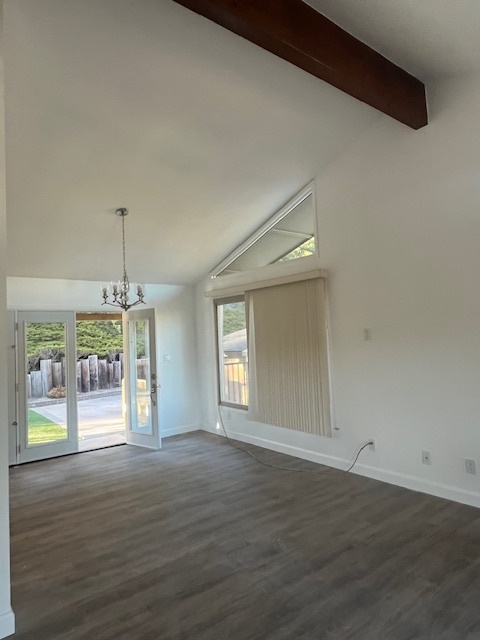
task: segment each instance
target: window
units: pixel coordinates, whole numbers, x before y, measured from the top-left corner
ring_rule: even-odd
[[[315,254],[315,238],[313,237],[304,242],[298,247],[289,252],[289,253],[278,261],[281,262],[309,256]]]
[[[247,409],[248,420],[318,435],[331,437],[330,396],[325,289],[326,273],[318,268],[314,187],[312,183],[296,196],[216,268],[211,274],[213,278],[230,274],[223,282],[215,279],[205,293],[216,299],[219,375],[219,397],[222,404]],[[298,259],[303,261],[295,265],[287,264]]]
[[[216,300],[219,367],[219,395],[221,404],[248,409],[248,420],[318,435],[331,437],[330,403],[325,288],[324,272],[313,271],[294,276],[280,283],[274,281],[258,282],[245,286],[245,294]]]
[[[315,225],[315,204],[312,184],[296,196],[235,251],[222,262],[212,273],[212,278],[252,270],[272,264],[316,255]]]
[[[219,368],[219,394],[221,403],[246,408],[248,404],[248,356],[245,299],[242,295],[234,298],[216,301]]]

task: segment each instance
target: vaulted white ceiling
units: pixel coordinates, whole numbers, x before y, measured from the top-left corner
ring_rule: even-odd
[[[121,276],[120,221],[114,214],[115,207],[125,206],[130,209],[127,225],[127,265],[131,279],[159,283],[195,283],[339,154],[382,115],[324,83],[169,0],[5,0],[6,80],[8,275],[107,281]],[[432,8],[441,5],[446,16],[449,3],[439,0],[399,3],[395,0],[362,2],[310,0],[338,22],[373,45],[378,43],[383,53],[421,76],[467,69],[467,55],[445,56],[445,66],[440,69],[445,28],[430,34],[428,52],[420,49],[421,61],[416,55],[418,20],[430,11],[435,25],[439,17]],[[375,29],[371,22],[375,6],[388,5],[393,13],[383,13]],[[399,4],[409,7],[407,12],[395,11]],[[454,2],[467,8],[474,2]],[[392,37],[400,24],[402,34]],[[469,43],[471,53],[479,44]]]

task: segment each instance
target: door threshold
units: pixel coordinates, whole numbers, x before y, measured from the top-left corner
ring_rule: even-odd
[[[15,468],[22,467],[26,465],[31,465],[40,462],[45,462],[51,460],[55,460],[61,458],[69,457],[77,455],[99,451],[112,448],[125,446],[128,443],[124,442],[125,443],[118,443],[95,448],[83,451],[78,451],[42,459],[23,462],[9,465],[9,468]]]

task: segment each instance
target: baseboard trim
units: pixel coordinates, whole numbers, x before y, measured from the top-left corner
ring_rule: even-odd
[[[385,482],[423,493],[450,500],[474,507],[480,508],[480,493],[457,488],[451,485],[429,481],[418,477],[391,471],[384,469],[372,467],[368,465],[360,464],[358,467],[357,473],[366,477]]]
[[[0,615],[0,638],[5,638],[14,634],[15,630],[15,617],[13,612],[11,609],[5,613]]]
[[[201,424],[199,427],[200,430],[216,435],[224,436],[223,432],[221,430],[211,426]]]
[[[179,435],[191,432],[197,431],[202,428],[198,425],[186,425],[165,430],[161,431],[161,435],[162,439],[177,435]]]
[[[358,462],[351,472],[359,475],[423,493],[480,508],[480,494],[442,483],[433,482],[417,477],[367,465]],[[319,453],[255,436],[249,435],[229,429],[228,433],[231,438],[236,440],[282,453],[338,469],[345,469],[351,461],[333,456]],[[210,426],[202,426],[203,430],[223,437],[223,433]]]

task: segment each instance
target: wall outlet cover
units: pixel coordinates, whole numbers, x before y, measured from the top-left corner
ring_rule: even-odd
[[[426,465],[431,465],[431,452],[426,450],[423,450],[422,453],[422,463]]]
[[[465,459],[465,466],[467,474],[476,475],[476,464],[475,460],[471,459]]]

